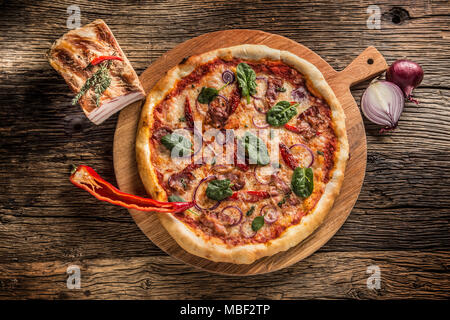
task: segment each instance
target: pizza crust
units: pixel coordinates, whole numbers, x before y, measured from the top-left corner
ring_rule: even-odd
[[[158,217],[167,231],[183,249],[194,255],[213,261],[240,264],[249,264],[260,258],[273,255],[279,252],[287,250],[301,242],[312,233],[322,222],[333,205],[334,200],[339,193],[343,180],[349,149],[345,125],[345,116],[344,111],[334,93],[319,70],[315,66],[303,59],[289,52],[273,49],[263,45],[250,45],[246,44],[217,50],[191,57],[185,62],[169,70],[166,74],[152,89],[149,93],[143,108],[137,134],[136,147],[137,164],[142,181],[148,193],[155,199],[162,201],[167,201],[167,194],[159,183],[153,166],[151,162],[151,152],[149,144],[153,126],[153,109],[175,85],[177,81],[189,74],[198,66],[218,57],[231,59],[233,57],[256,61],[261,59],[280,60],[298,70],[308,79],[327,102],[331,109],[332,119],[338,143],[338,148],[332,176],[326,185],[325,190],[315,208],[308,215],[304,216],[299,224],[287,228],[281,236],[266,243],[248,244],[235,247],[229,247],[219,240],[215,239],[206,241],[200,232],[188,226],[170,214],[158,213]]]

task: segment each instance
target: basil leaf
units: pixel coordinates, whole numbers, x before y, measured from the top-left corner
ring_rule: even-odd
[[[183,198],[177,195],[172,195],[168,197],[168,201],[171,202],[186,202]]]
[[[262,227],[264,224],[264,217],[262,216],[258,216],[257,218],[256,216],[252,222],[252,228],[255,232],[262,228]]]
[[[294,171],[291,182],[292,189],[297,196],[301,197],[306,198],[310,196],[312,192],[314,187],[313,174],[313,170],[310,168],[305,168],[297,167]]]
[[[174,133],[170,134],[167,134],[161,138],[161,143],[168,149],[173,153],[175,153],[175,155],[173,156],[184,157],[192,153],[192,143],[185,137],[181,135]]]
[[[317,153],[319,155],[324,156],[324,153],[322,151],[318,150]]]
[[[248,103],[250,103],[250,95],[256,94],[256,89],[257,85],[256,80],[256,73],[248,64],[244,63],[239,63],[236,70],[237,80],[238,84],[241,90],[242,97],[246,97]]]
[[[250,216],[255,210],[255,206],[251,206],[251,208],[246,212],[246,216]]]
[[[206,193],[207,197],[213,200],[221,201],[230,196],[234,193],[233,192],[230,187],[230,180],[226,179],[222,180],[214,180],[208,183],[207,190],[206,188]]]
[[[256,136],[249,132],[246,132],[243,137],[243,144],[250,163],[251,164],[267,165],[270,161],[270,159],[266,145],[260,138]]]
[[[197,99],[200,103],[205,104],[207,104],[214,100],[218,95],[219,94],[219,90],[215,89],[216,88],[202,87],[201,91]]]
[[[285,124],[293,117],[297,114],[297,109],[298,103],[292,105],[287,101],[280,101],[268,111],[266,117],[266,121],[271,125],[277,127],[282,126]]]

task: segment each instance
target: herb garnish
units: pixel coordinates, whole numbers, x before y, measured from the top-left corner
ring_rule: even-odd
[[[263,140],[249,132],[246,132],[243,137],[242,141],[245,151],[248,156],[249,162],[251,164],[267,165],[270,161],[270,159],[266,145]]]
[[[310,196],[313,190],[314,186],[313,176],[313,172],[312,168],[307,168],[297,167],[294,171],[291,182],[292,189],[295,194],[300,197],[306,198]]]
[[[274,90],[277,92],[286,92],[286,88],[282,87],[278,87]]]
[[[268,111],[266,117],[266,121],[271,125],[277,127],[282,126],[285,124],[293,117],[297,114],[297,107],[300,103],[291,104],[287,101],[280,101]]]
[[[100,104],[100,99],[103,93],[110,85],[112,80],[110,75],[108,69],[110,65],[110,61],[109,60],[100,65],[99,69],[88,79],[80,90],[78,94],[72,99],[72,105],[75,105],[79,100],[90,88],[94,88],[94,90],[96,101],[97,108]]]
[[[161,138],[161,142],[165,147],[171,151],[175,152],[175,156],[181,157],[185,157],[193,152],[192,148],[192,144],[188,139],[181,135],[174,133],[170,134],[167,134]]]
[[[318,150],[317,153],[319,155],[324,156],[324,153],[322,151]]]
[[[260,228],[261,229],[264,224],[264,217],[262,216],[258,216],[257,218],[256,216],[252,222],[252,227],[253,231],[257,232]]]
[[[171,202],[186,202],[183,198],[177,195],[172,195],[168,197],[168,201]]]
[[[208,183],[207,190],[206,188],[206,193],[207,197],[213,200],[221,201],[228,197],[230,197],[233,193],[230,186],[230,180],[228,179],[224,179],[222,180],[214,180]]]
[[[255,210],[255,206],[251,206],[251,208],[246,212],[246,216],[250,216]]]
[[[256,80],[256,73],[248,64],[244,63],[239,63],[236,70],[237,80],[239,87],[240,87],[242,96],[246,98],[248,104],[250,102],[250,95],[256,94],[256,89],[257,85]]]
[[[218,96],[220,91],[230,84],[228,82],[220,88],[218,89],[207,87],[202,87],[202,88],[199,95],[197,99],[198,101],[199,102],[203,104],[207,104],[211,102]]]

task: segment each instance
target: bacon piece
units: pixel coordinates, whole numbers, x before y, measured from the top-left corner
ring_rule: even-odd
[[[196,179],[195,175],[191,172],[194,170],[202,166],[204,164],[200,164],[192,163],[179,172],[173,174],[169,177],[168,182],[168,186],[172,189],[176,191],[182,192],[188,190],[191,186],[190,182]]]
[[[243,187],[244,189],[245,183],[246,183],[244,174],[240,171],[235,169],[231,171],[226,173],[224,173],[221,177],[221,179],[229,179],[232,185],[231,188],[233,191],[237,191],[242,189]]]
[[[209,214],[203,214],[200,218],[201,223],[212,230],[219,235],[227,235],[227,231],[226,229],[220,222],[217,218],[216,213],[213,213]]]
[[[77,29],[69,31],[54,43],[49,51],[48,58],[50,64],[64,79],[74,93],[79,93],[86,81],[97,71],[100,66],[89,66],[90,62],[100,56],[117,56],[124,61],[109,61],[108,71],[112,80],[110,84],[100,97],[100,103],[98,107],[94,88],[90,88],[78,101],[87,117],[95,124],[99,124],[126,106],[145,97],[145,92],[134,70],[105,22],[99,19],[89,24]]]
[[[287,183],[281,178],[277,175],[276,174],[272,174],[271,177],[271,184],[272,184],[279,190],[286,194],[292,191],[291,190],[291,189]]]
[[[269,105],[270,105],[274,104],[277,99],[279,92],[277,89],[281,88],[283,84],[283,80],[279,78],[269,77],[267,82],[266,99]]]

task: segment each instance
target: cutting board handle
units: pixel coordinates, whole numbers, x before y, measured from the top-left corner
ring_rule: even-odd
[[[330,80],[334,85],[339,86],[343,86],[350,87],[356,84],[371,78],[385,71],[388,67],[387,63],[381,53],[375,48],[375,47],[371,46],[366,49],[343,70],[333,75]]]

